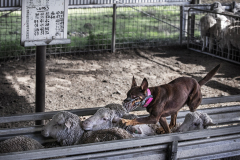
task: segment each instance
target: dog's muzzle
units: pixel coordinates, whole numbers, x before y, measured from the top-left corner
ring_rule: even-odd
[[[140,106],[142,98],[141,100],[141,97],[138,97],[133,99],[132,98],[128,98],[123,101],[123,105],[126,109],[128,112],[135,110],[136,108]]]
[[[126,109],[128,112],[135,110],[136,108],[140,106],[142,107],[144,107],[142,106],[147,107],[148,103],[147,105],[145,104],[148,99],[154,97],[151,95],[150,95],[145,98],[143,100],[141,96],[133,99],[132,98],[128,98],[124,100],[123,105]]]

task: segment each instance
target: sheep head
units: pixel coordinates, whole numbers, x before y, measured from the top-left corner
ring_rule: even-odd
[[[85,130],[92,130],[94,131],[104,129],[112,128],[114,123],[119,122],[117,121],[127,113],[126,109],[121,105],[119,104],[109,104],[104,107],[105,108],[100,108],[94,115],[87,119],[82,123],[82,128]]]
[[[52,120],[48,123],[42,128],[42,135],[45,137],[50,137],[54,138],[63,145],[68,145],[77,144],[78,142],[78,141],[83,133],[83,131],[81,127],[81,122],[78,116],[69,112],[63,111],[60,112],[53,116]]]
[[[82,128],[85,130],[90,130],[94,131],[104,129],[112,128],[112,123],[117,121],[119,118],[115,111],[108,108],[101,108],[97,110],[97,111],[94,115],[87,119],[82,123]]]
[[[185,117],[184,121],[176,130],[176,132],[184,132],[194,130],[198,130],[205,129],[209,126],[211,125],[215,125],[212,121],[212,120],[206,113],[196,112],[190,112],[192,113],[188,113]]]

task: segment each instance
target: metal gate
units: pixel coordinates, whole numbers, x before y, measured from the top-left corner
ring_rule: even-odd
[[[209,10],[209,6],[204,8],[190,8],[188,11],[188,49],[199,52],[216,57],[222,59],[238,64],[240,64],[240,47],[239,43],[240,33],[240,25],[239,21],[240,17],[230,12],[218,13],[213,12]],[[205,21],[207,19],[212,21],[212,25],[207,31],[206,28],[210,25]],[[203,18],[204,17],[206,18],[204,21]],[[202,25],[202,30],[201,28]]]

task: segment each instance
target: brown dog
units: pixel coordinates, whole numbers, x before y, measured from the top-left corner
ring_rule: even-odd
[[[216,73],[220,67],[220,63],[219,65],[209,72],[203,79],[198,82],[195,79],[187,77],[181,77],[174,80],[167,84],[159,86],[153,87],[148,88],[148,83],[145,77],[143,80],[141,86],[137,86],[136,82],[134,77],[133,77],[131,89],[127,92],[127,99],[124,100],[123,105],[129,112],[135,109],[140,106],[145,107],[150,114],[148,117],[138,118],[133,120],[121,119],[121,122],[127,126],[129,125],[146,124],[154,124],[159,121],[163,128],[158,131],[159,132],[164,129],[165,133],[170,133],[170,129],[176,125],[176,120],[178,112],[186,103],[189,107],[191,112],[194,112],[199,105],[201,104],[202,96],[200,87],[209,81]],[[169,127],[166,119],[167,116],[171,116],[171,121]]]

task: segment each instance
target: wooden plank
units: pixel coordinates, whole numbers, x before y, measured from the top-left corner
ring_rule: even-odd
[[[121,140],[105,142],[94,143],[92,144],[87,144],[71,146],[67,146],[59,148],[52,148],[29,151],[2,154],[0,155],[0,159],[2,159],[15,160],[17,156],[20,159],[31,159],[54,157],[71,155],[92,154],[99,152],[105,152],[115,150],[122,149],[126,151],[127,148],[141,147],[160,144],[168,143],[174,141],[172,140],[176,140],[179,142],[209,137],[214,136],[212,137],[221,136],[232,134],[239,134],[240,132],[240,126],[229,126],[231,127],[227,127],[215,129],[211,129],[181,133],[177,133],[161,135],[153,136],[145,138],[138,138]]]

